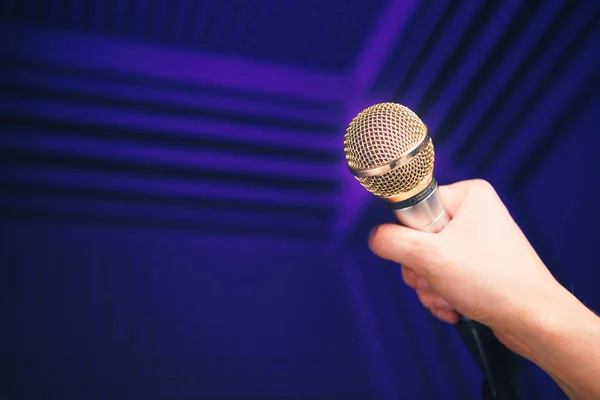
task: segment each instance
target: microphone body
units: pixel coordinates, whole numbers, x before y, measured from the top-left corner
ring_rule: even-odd
[[[393,212],[398,222],[403,225],[410,228],[431,233],[439,233],[449,223],[450,219],[443,206],[437,194],[437,182],[433,177],[425,188],[414,196],[408,199],[397,202],[388,202],[388,205]]]

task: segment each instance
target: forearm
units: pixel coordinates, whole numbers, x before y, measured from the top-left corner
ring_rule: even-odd
[[[565,289],[561,287],[554,291],[550,299],[543,304],[543,308],[532,309],[526,317],[527,322],[521,325],[522,355],[528,358],[539,366],[551,376],[572,399],[600,399],[600,318],[581,303],[570,293]]]

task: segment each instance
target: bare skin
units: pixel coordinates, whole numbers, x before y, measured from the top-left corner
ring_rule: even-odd
[[[571,399],[600,399],[600,319],[557,282],[537,254],[511,216],[491,185],[482,180],[471,180],[440,187],[440,196],[452,220],[442,232],[435,234],[421,232],[388,223],[374,228],[369,239],[370,248],[378,256],[402,264],[402,275],[407,285],[415,289],[422,304],[441,320],[450,323],[457,322],[459,313],[490,327],[501,342],[515,352],[531,360],[551,375]]]

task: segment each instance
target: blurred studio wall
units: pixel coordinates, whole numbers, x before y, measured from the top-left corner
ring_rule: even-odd
[[[398,267],[374,258],[365,244],[371,226],[392,219],[385,205],[365,192],[346,170],[342,138],[349,120],[367,105],[392,100],[412,108],[428,125],[436,147],[436,175],[441,184],[475,177],[491,181],[540,255],[558,279],[592,309],[600,310],[596,198],[598,128],[600,121],[600,2],[572,2],[364,0],[301,1],[261,0],[0,0],[0,188],[1,322],[0,399],[194,399],[198,398],[307,399],[477,399],[481,375],[451,328],[433,319],[402,283]],[[521,375],[526,394],[532,399],[561,399],[565,397],[545,374],[529,363]]]

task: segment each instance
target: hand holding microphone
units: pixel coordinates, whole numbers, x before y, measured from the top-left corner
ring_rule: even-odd
[[[440,232],[434,235],[391,224],[376,227],[370,238],[370,246],[373,252],[383,258],[402,264],[404,278],[407,284],[416,289],[424,306],[441,319],[453,323],[458,322],[458,314],[454,310],[493,329],[495,334],[506,346],[520,354],[527,351],[510,333],[518,331],[522,318],[534,310],[541,315],[553,303],[548,299],[560,299],[565,290],[552,276],[512,218],[491,185],[482,180],[472,180],[439,187],[439,196],[452,221]]]

